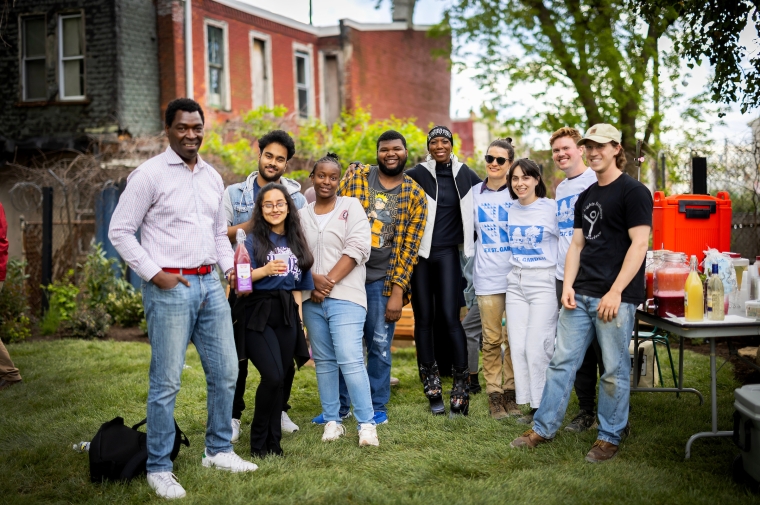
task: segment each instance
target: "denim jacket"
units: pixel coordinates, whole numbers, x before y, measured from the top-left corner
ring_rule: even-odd
[[[244,182],[233,184],[227,187],[224,194],[224,205],[228,226],[236,226],[249,220],[252,213],[254,201],[254,182],[259,174],[257,170],[248,176]],[[282,176],[279,182],[287,188],[296,206],[299,210],[307,204],[305,197],[300,193],[301,185],[296,181]]]

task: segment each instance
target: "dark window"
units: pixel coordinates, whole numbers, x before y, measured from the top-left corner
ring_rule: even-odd
[[[21,78],[23,94],[22,99],[26,101],[43,100],[47,99],[46,60],[45,38],[46,30],[44,16],[22,17],[22,53]]]
[[[207,25],[208,56],[209,94],[209,105],[223,106],[224,75],[224,36],[223,29],[217,26]]]

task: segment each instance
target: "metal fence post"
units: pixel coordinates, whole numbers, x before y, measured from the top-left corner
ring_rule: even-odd
[[[52,263],[53,235],[53,187],[42,187],[42,251],[41,258],[42,262],[41,269],[41,285],[47,287],[52,281],[52,273],[53,267]],[[48,311],[49,305],[47,291],[43,289],[42,304],[41,310],[43,314]]]

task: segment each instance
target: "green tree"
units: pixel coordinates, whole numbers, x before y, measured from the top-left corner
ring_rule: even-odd
[[[433,30],[438,34],[450,33],[456,42],[455,52],[459,57],[474,56],[479,61],[477,79],[483,88],[508,100],[508,86],[520,83],[532,85],[537,90],[534,95],[545,108],[516,123],[518,127],[534,126],[544,131],[551,131],[561,126],[575,125],[587,128],[595,123],[611,122],[620,128],[624,147],[629,153],[634,150],[636,136],[654,144],[661,120],[660,103],[659,65],[667,65],[671,79],[678,75],[678,61],[673,54],[664,53],[658,45],[659,39],[669,30],[677,17],[672,9],[652,9],[648,19],[636,18],[626,6],[625,0],[459,0],[446,10],[443,21]],[[633,157],[629,156],[628,173],[634,173]],[[471,47],[477,48],[474,53],[468,52]]]
[[[754,25],[756,35],[760,37],[760,0],[680,0],[676,2],[669,0],[628,0],[632,10],[646,19],[654,18],[667,11],[669,17],[678,18],[673,35],[676,50],[684,58],[690,60],[690,65],[700,64],[705,56],[714,70],[710,91],[713,102],[725,104],[740,103],[743,114],[760,104],[760,54],[753,55],[749,60],[749,67],[743,68],[742,61],[749,56],[747,48],[739,43],[740,35],[750,19]]]

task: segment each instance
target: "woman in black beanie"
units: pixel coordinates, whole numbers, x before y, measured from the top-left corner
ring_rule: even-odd
[[[415,321],[414,335],[417,351],[420,377],[433,414],[445,414],[439,370],[435,360],[433,341],[434,319],[443,320],[448,331],[448,338],[451,348],[454,381],[450,401],[451,414],[467,415],[469,406],[469,376],[466,339],[459,317],[462,274],[460,260],[460,247],[466,257],[474,256],[474,239],[473,206],[471,188],[482,180],[475,173],[452,154],[453,138],[451,131],[446,126],[435,126],[428,134],[428,156],[426,161],[409,170],[407,174],[421,186],[427,195],[428,217],[419,250],[419,261],[414,269],[411,281],[412,303]]]

